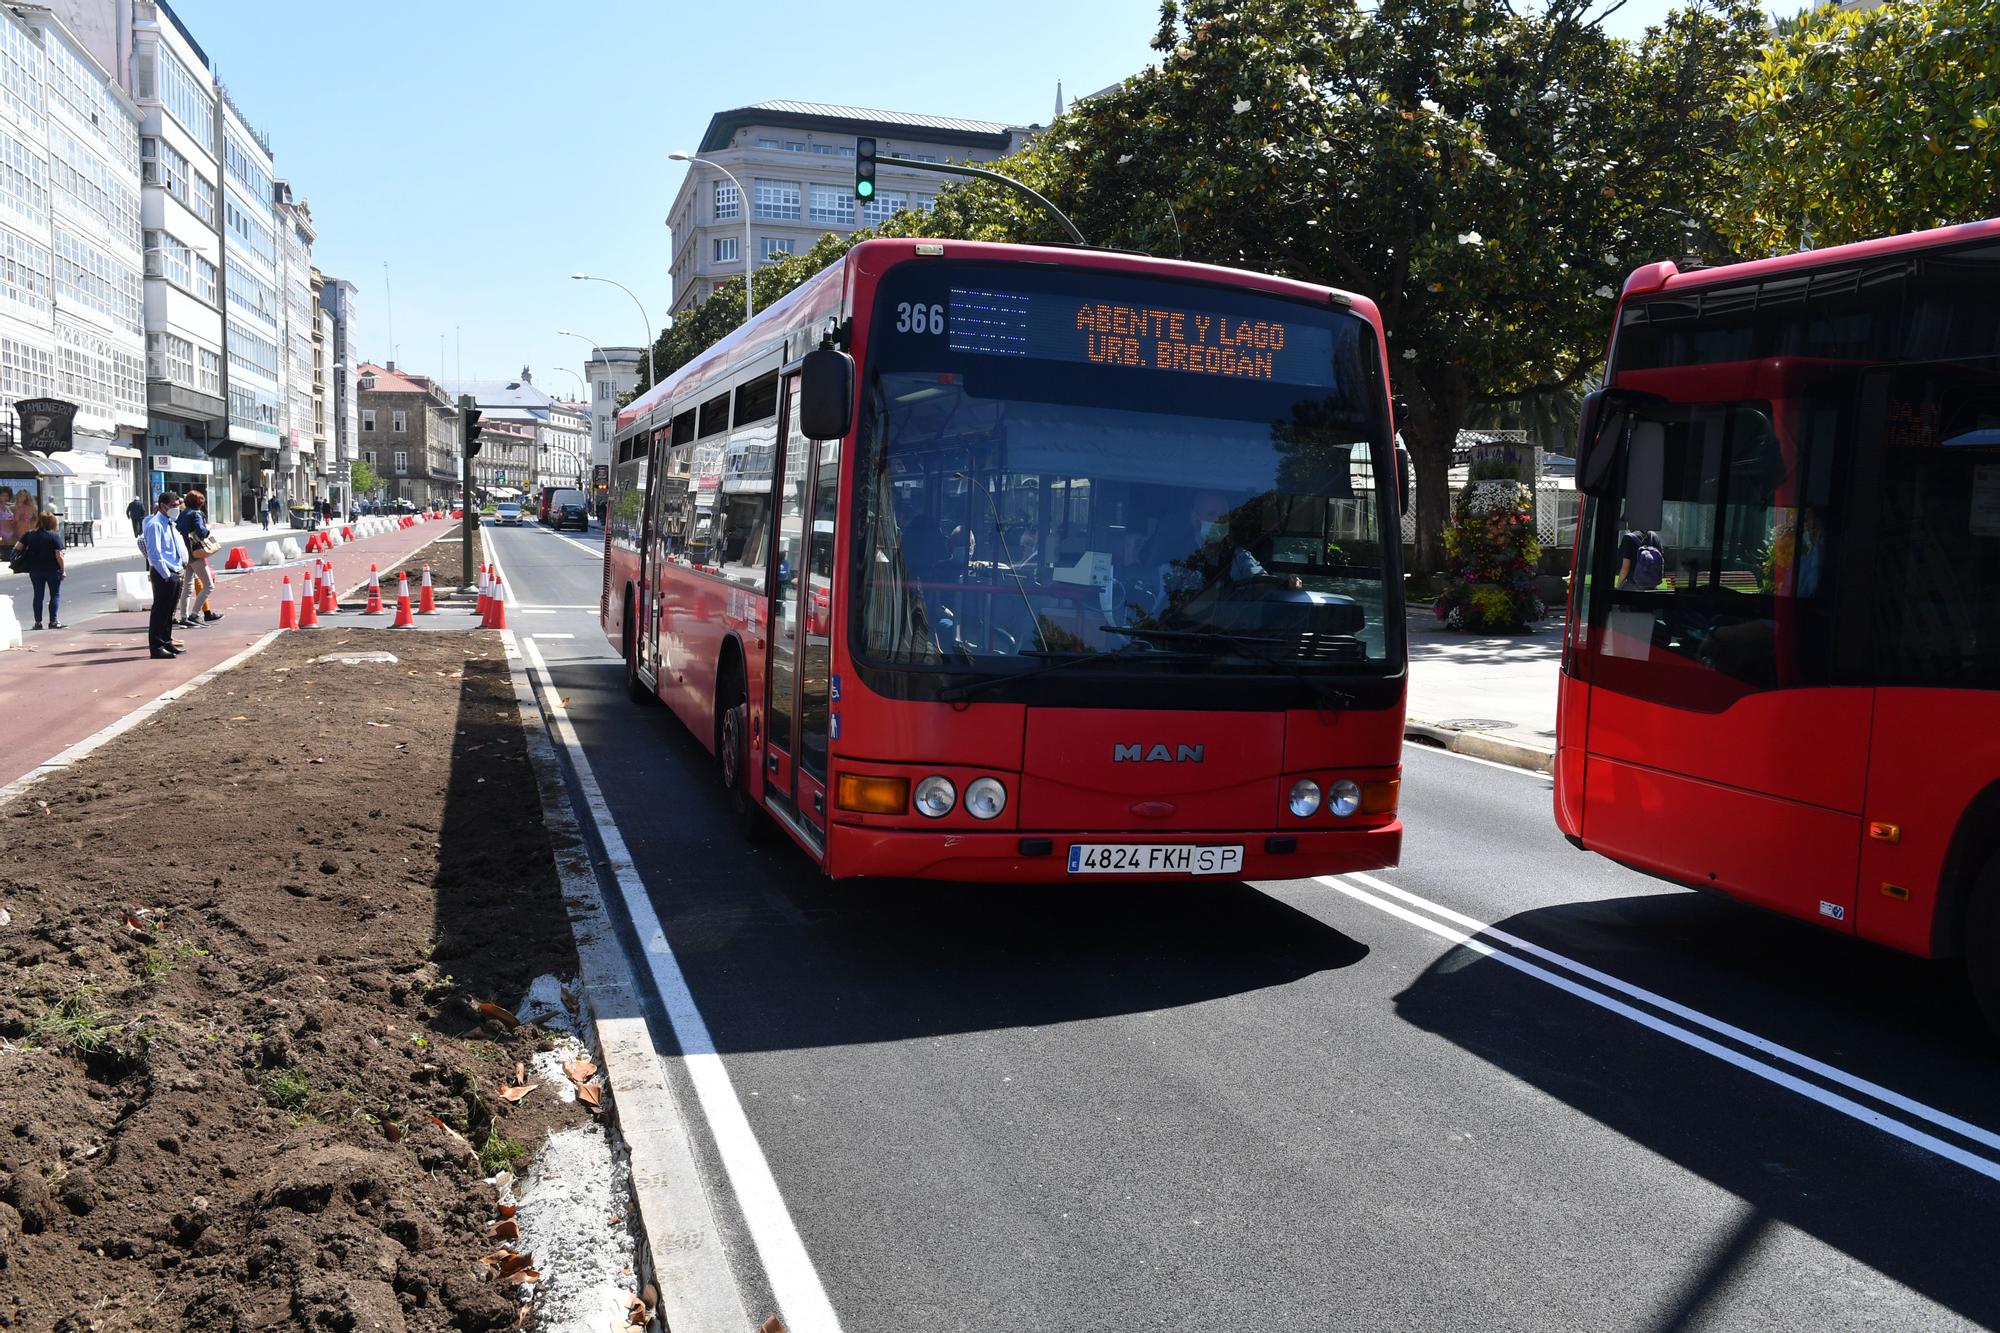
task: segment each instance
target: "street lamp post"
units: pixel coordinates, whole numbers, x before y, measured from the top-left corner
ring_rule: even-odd
[[[622,284],[610,279],[579,272],[571,274],[573,280],[599,281],[617,287],[633,299],[642,316],[642,326],[650,326],[650,320],[645,311],[643,302],[627,287]],[[653,346],[655,339],[649,329],[645,344],[649,388],[654,381]]]
[[[729,178],[737,188],[744,224],[743,254],[745,321],[749,321],[754,313],[751,278],[752,274],[751,244],[752,236],[751,198],[739,179],[719,163],[682,151],[675,151],[668,155],[670,160],[710,166]]]

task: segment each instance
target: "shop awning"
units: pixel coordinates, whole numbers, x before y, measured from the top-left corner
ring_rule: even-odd
[[[114,444],[107,447],[106,453],[108,457],[127,459],[138,459],[144,456],[140,449],[128,446]]]
[[[13,450],[0,449],[0,476],[62,477],[75,475],[74,469],[60,459]]]

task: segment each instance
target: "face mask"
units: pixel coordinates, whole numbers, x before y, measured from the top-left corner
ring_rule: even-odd
[[[184,510],[179,506],[171,506],[167,509],[166,513],[170,520],[177,520]]]

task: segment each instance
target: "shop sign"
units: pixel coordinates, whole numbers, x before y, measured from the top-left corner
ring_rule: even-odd
[[[46,454],[74,449],[73,422],[77,407],[74,403],[51,398],[22,399],[15,404],[20,426],[20,448]]]

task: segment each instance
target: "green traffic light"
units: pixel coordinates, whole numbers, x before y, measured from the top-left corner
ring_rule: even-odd
[[[855,192],[862,198],[872,197],[875,187],[872,181],[864,180],[857,183]]]

